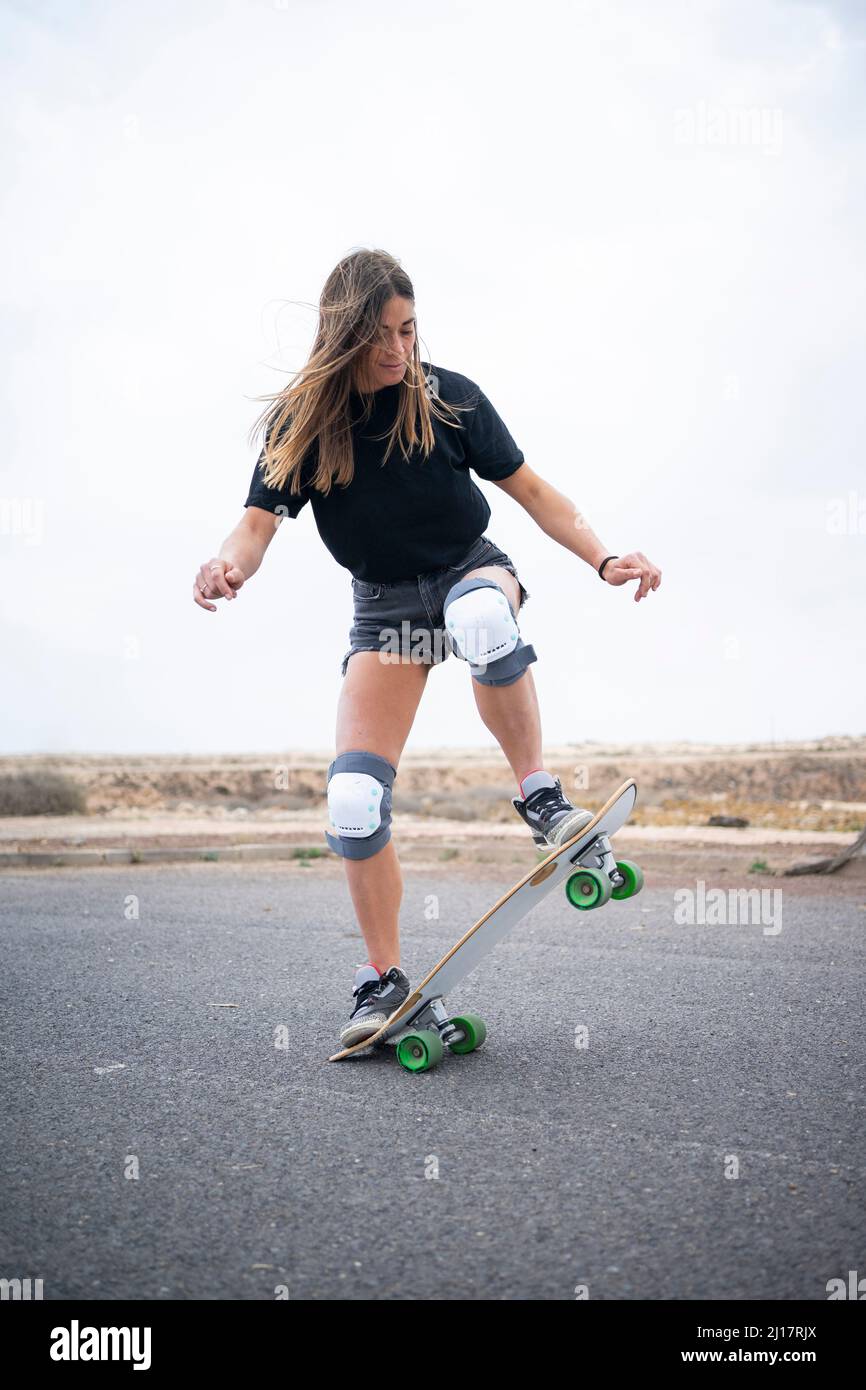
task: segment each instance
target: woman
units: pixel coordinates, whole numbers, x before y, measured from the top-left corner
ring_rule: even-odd
[[[518,634],[517,616],[528,596],[509,557],[484,534],[491,508],[469,475],[470,468],[520,503],[547,534],[596,569],[606,584],[617,586],[638,579],[637,600],[659,587],[661,572],[639,552],[612,557],[566,498],[531,470],[490,401],[470,379],[419,359],[413,284],[395,259],[383,251],[362,249],[344,258],[329,276],[320,299],[318,336],[307,364],[291,383],[272,397],[252,429],[265,425],[265,443],[256,464],[243,518],[215,557],[201,566],[194,585],[194,602],[211,612],[220,596],[230,601],[258,568],[278,525],[311,501],[318,531],[335,560],[353,574],[354,615],[337,713],[336,756],[328,770],[329,847],[341,855],[369,959],[355,974],[352,1011],[339,1039],[345,1048],[373,1034],[406,998],[411,984],[400,966],[398,919],[403,880],[391,835],[391,794],[399,760],[432,665],[454,654],[468,662],[478,711],[511,765],[521,793],[512,802],[540,847],[558,846],[590,820],[592,812],[572,805],[555,777],[543,769],[538,701],[529,665],[537,656]]]

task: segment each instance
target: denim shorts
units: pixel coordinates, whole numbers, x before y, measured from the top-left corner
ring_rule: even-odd
[[[401,661],[409,660],[428,665],[440,664],[450,655],[451,645],[444,627],[443,603],[448,592],[467,571],[483,565],[501,565],[517,578],[520,589],[520,610],[530,596],[524,587],[509,556],[483,534],[470,548],[458,564],[444,566],[410,579],[391,582],[369,582],[351,578],[355,613],[349,635],[350,647],[343,659],[341,674],[345,676],[349,658],[356,651],[387,651],[400,654]]]

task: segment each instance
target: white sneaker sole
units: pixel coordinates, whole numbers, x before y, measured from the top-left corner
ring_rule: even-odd
[[[345,1048],[374,1035],[387,1021],[387,1016],[383,1013],[375,1013],[364,1017],[356,1023],[348,1025],[341,1030],[340,1037],[341,1046]]]
[[[559,848],[568,840],[572,838],[585,826],[593,820],[593,813],[589,811],[576,811],[572,814],[564,815],[551,831],[547,841],[551,847]]]

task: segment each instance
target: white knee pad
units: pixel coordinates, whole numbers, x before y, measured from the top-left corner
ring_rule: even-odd
[[[329,847],[344,857],[354,859],[370,857],[384,847],[391,835],[391,788],[396,775],[396,769],[383,757],[367,751],[351,751],[340,755],[329,765],[327,790],[330,830],[324,833]]]
[[[487,578],[478,577],[458,581],[449,591],[443,603],[446,629],[456,655],[469,662],[472,676],[481,683],[492,685],[509,685],[522,676],[527,665],[537,659],[533,648],[523,642],[508,600],[500,585]]]

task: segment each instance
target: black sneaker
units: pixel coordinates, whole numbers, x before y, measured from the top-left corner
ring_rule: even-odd
[[[512,804],[531,830],[536,845],[544,849],[557,848],[574,836],[593,819],[594,813],[583,808],[576,808],[562,792],[560,779],[539,770],[529,775],[521,784],[529,794],[524,798],[512,798]]]
[[[356,972],[354,980],[353,997],[355,1001],[349,1020],[341,1029],[340,1040],[342,1047],[351,1047],[376,1033],[405,1001],[409,994],[411,986],[407,976],[398,966],[393,966],[381,976],[370,964],[360,967]]]

